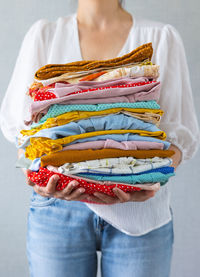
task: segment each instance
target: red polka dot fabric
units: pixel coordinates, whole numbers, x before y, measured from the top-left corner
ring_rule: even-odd
[[[41,92],[39,91],[35,94],[34,101],[41,101],[48,100],[52,99],[57,98],[55,94],[51,92],[47,91],[45,92]]]
[[[76,179],[67,176],[60,173],[56,173],[52,171],[50,171],[46,168],[40,167],[39,171],[37,172],[32,172],[28,174],[28,177],[31,181],[39,186],[45,187],[46,186],[48,182],[50,177],[56,174],[60,177],[57,183],[57,190],[63,190],[69,183],[70,182],[74,180],[78,181],[79,183],[76,188],[82,187],[85,189],[85,193],[92,195],[95,192],[101,192],[111,196],[115,196],[115,195],[112,190],[116,185],[118,187],[125,192],[140,191],[141,189],[132,185],[128,186],[128,185],[121,184],[117,184],[105,185],[100,184],[86,181],[80,178]],[[83,202],[87,202],[89,201],[85,201]]]

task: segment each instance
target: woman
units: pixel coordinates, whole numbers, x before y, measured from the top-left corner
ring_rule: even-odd
[[[33,191],[28,220],[27,245],[30,275],[34,277],[57,277],[70,276],[91,277],[96,276],[97,266],[97,258],[96,251],[100,250],[102,254],[101,263],[102,276],[108,276],[165,277],[169,276],[173,242],[173,225],[169,199],[168,184],[161,188],[156,194],[149,191],[126,193],[117,188],[112,190],[117,194],[115,198],[98,193],[93,197],[85,194],[83,189],[76,189],[77,182],[72,182],[61,192],[56,191],[58,176],[54,174],[49,181],[47,187],[42,188],[29,182],[33,187]],[[79,0],[77,12],[68,16],[58,18],[54,23],[44,19],[38,21],[30,28],[23,41],[12,78],[2,104],[1,115],[1,126],[4,134],[8,140],[14,141],[14,137],[23,126],[26,87],[31,83],[35,72],[40,67],[49,63],[64,63],[81,60],[104,59],[110,59],[127,53],[146,42],[152,42],[154,50],[153,62],[160,65],[160,78],[162,85],[160,104],[166,113],[161,123],[161,129],[167,132],[168,139],[173,145],[169,148],[174,149],[173,164],[175,168],[182,162],[190,158],[196,153],[198,146],[199,130],[195,114],[186,59],[181,38],[175,28],[168,24],[141,19],[123,9],[121,3],[116,0]],[[110,205],[86,204],[79,201],[84,199],[91,200],[96,202]],[[20,104],[16,108],[16,101]]]

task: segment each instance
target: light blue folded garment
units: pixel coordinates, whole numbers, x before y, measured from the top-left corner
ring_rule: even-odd
[[[33,135],[26,138],[23,144],[18,147],[22,148],[26,147],[29,143],[31,137],[43,137],[50,138],[54,140],[65,137],[91,132],[106,130],[144,130],[152,132],[161,131],[157,126],[151,123],[145,122],[139,119],[130,116],[125,114],[119,113],[121,114],[110,114],[106,116],[98,117],[92,117],[88,119],[83,119],[76,122],[71,122],[67,124],[50,128],[40,130],[40,131]]]

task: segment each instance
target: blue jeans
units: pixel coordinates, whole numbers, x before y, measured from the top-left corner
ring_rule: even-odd
[[[28,216],[27,243],[27,253],[31,277],[92,277],[96,276],[97,268],[97,250],[101,251],[101,271],[103,277],[168,277],[169,275],[174,237],[173,230],[173,221],[172,221],[142,236],[130,236],[120,231],[109,224],[87,207],[85,203],[77,201],[67,201],[53,198],[43,197],[33,191],[30,202],[30,208]]]

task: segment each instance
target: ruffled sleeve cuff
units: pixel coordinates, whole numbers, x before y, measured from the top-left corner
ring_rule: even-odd
[[[200,142],[200,133],[198,129],[194,134],[187,128],[184,125],[176,123],[163,123],[161,127],[163,131],[165,131],[167,135],[167,141],[176,146],[177,146],[182,153],[181,163],[183,164],[186,161],[194,157],[197,152],[199,148]]]

